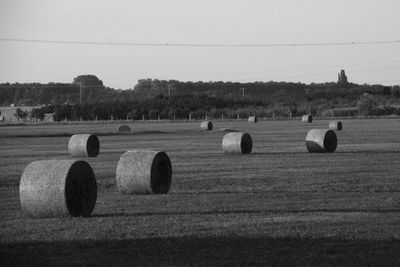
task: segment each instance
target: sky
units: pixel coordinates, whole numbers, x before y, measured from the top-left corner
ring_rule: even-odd
[[[337,73],[344,68],[350,82],[373,84],[399,85],[400,79],[400,0],[394,0],[223,0],[133,0],[129,1],[119,0],[0,0],[0,83],[12,82],[72,82],[74,77],[84,74],[94,74],[107,86],[117,89],[132,89],[139,79],[145,78],[188,81],[234,81],[241,82],[264,81],[280,81],[312,83],[337,81]],[[195,46],[174,46],[165,44],[194,44]],[[37,42],[37,40],[60,41],[59,43]],[[352,43],[354,45],[327,45],[334,43]],[[372,43],[368,42],[394,41],[389,43]],[[196,46],[200,44],[210,44],[216,46]],[[275,46],[270,44],[282,44],[285,46]],[[118,45],[125,42],[131,45]],[[143,43],[156,45],[138,45]],[[29,40],[18,41],[8,39]]]

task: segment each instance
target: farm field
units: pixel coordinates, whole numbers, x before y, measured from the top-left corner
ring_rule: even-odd
[[[400,121],[396,119],[373,119],[367,120],[343,120],[343,131],[337,132],[338,146],[335,153],[308,153],[305,144],[305,136],[311,128],[328,128],[328,120],[314,120],[312,124],[295,121],[260,121],[254,124],[243,121],[214,121],[214,132],[200,132],[200,122],[141,122],[129,123],[132,134],[117,134],[119,123],[97,124],[54,124],[0,127],[0,265],[161,265],[351,265],[400,266]],[[24,168],[33,160],[69,158],[67,148],[69,137],[76,133],[96,133],[100,141],[100,153],[98,157],[85,159],[93,168],[98,183],[97,204],[90,218],[62,218],[32,219],[23,214],[19,200],[19,181]],[[119,158],[126,150],[147,149],[165,151],[171,159],[173,175],[170,193],[163,195],[120,195],[115,184],[115,172]],[[253,140],[253,152],[248,155],[228,155],[223,153],[221,144],[224,134],[223,127],[248,132]]]

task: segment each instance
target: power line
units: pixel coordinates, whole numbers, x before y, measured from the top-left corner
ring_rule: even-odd
[[[400,80],[390,80],[392,81],[384,80],[386,81],[381,81],[375,82],[379,84],[382,83],[395,83],[400,82]]]
[[[295,47],[318,46],[348,46],[373,45],[377,45],[400,44],[400,40],[372,41],[346,42],[329,42],[307,43],[247,43],[229,44],[201,43],[153,43],[119,42],[108,42],[86,41],[57,40],[35,39],[4,38],[0,38],[0,41],[7,42],[39,43],[46,44],[60,44],[83,45],[92,45],[115,46],[125,46],[148,47]]]
[[[390,67],[370,69],[365,69],[350,71],[346,70],[350,68],[346,67],[341,67],[337,65],[333,65],[329,66],[325,66],[305,67],[288,68],[276,69],[267,69],[262,71],[242,72],[223,72],[203,73],[199,73],[197,72],[196,74],[211,76],[220,76],[235,75],[258,74],[268,74],[272,72],[283,72],[296,71],[313,70],[330,69],[334,70],[338,70],[341,68],[345,68],[347,73],[348,72],[360,72],[378,70],[386,70],[397,69],[400,67]],[[375,63],[363,64],[351,64],[351,66],[367,66],[379,64],[383,64],[382,63],[376,62]],[[189,77],[193,76],[192,74],[190,75],[181,75],[178,77]],[[400,60],[396,60],[394,61],[388,61],[391,62],[400,62]],[[335,71],[327,73],[325,74],[331,74]]]
[[[167,75],[153,74],[147,76],[153,76],[164,77],[157,79],[172,80],[179,80],[183,78],[192,77],[196,75],[200,77],[209,77],[202,80],[210,79],[210,76],[215,77],[215,76],[224,77],[231,77],[232,80],[242,80],[263,79],[266,75],[270,75],[275,72],[283,72],[315,70],[333,70],[332,72],[320,73],[308,73],[304,76],[332,76],[339,70],[344,68],[348,73],[353,72],[361,72],[379,70],[392,70],[400,68],[395,66],[381,68],[367,69],[357,69],[353,71],[351,69],[352,66],[365,66],[378,65],[389,63],[399,63],[400,59],[394,59],[396,60],[380,61],[375,61],[367,63],[346,65],[345,66],[331,65],[327,65],[308,67],[284,68],[265,69],[261,71],[233,72],[209,72],[205,73],[197,72],[193,74]],[[122,79],[127,80],[131,80],[131,75],[117,75],[115,76],[109,76],[104,80],[113,81],[119,81]],[[255,79],[250,77],[247,78],[242,76],[253,74],[258,75]],[[283,78],[288,77],[293,77],[293,75],[284,75]],[[299,74],[294,77],[301,77],[305,74]],[[282,78],[282,76],[278,76],[277,78]],[[264,77],[261,77],[262,74]]]
[[[311,73],[305,74],[289,75],[285,75],[273,76],[270,78],[265,77],[267,76],[261,77],[253,77],[237,79],[236,80],[242,81],[251,80],[255,80],[259,79],[264,80],[275,80],[281,78],[294,78],[298,77],[299,78],[303,77],[322,76],[330,76],[334,73],[332,72],[327,72],[323,73]],[[392,67],[378,68],[365,69],[351,70],[346,70],[346,73],[354,73],[365,72],[378,71],[382,71],[400,69],[400,66],[396,66]]]

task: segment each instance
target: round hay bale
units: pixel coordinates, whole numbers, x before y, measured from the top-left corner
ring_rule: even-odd
[[[237,130],[230,128],[221,128],[219,129],[215,130],[218,132],[239,132]]]
[[[71,157],[96,157],[99,153],[99,146],[100,148],[99,140],[97,136],[92,134],[78,134],[71,136],[68,146],[68,150]]]
[[[257,116],[249,116],[248,121],[249,122],[257,123],[258,119]]]
[[[343,126],[342,127],[342,122],[340,121],[330,121],[329,124],[329,129],[334,130],[341,131]]]
[[[84,161],[70,160],[42,160],[32,162],[25,168],[21,177],[19,191],[20,189],[20,200],[22,209],[28,216],[33,218],[60,217],[71,216],[76,217],[81,216],[86,217],[91,214],[95,206],[97,195],[97,186],[95,177],[92,169],[88,163]]]
[[[200,128],[204,131],[211,131],[213,128],[213,123],[211,121],[207,120],[206,121],[202,121],[200,125]]]
[[[119,126],[118,132],[121,133],[130,133],[131,131],[130,127],[127,125],[123,125]]]
[[[245,154],[249,154],[251,153],[253,144],[251,136],[247,133],[239,132],[230,132],[232,133],[227,133],[223,138],[222,144],[223,150],[226,153]]]
[[[172,178],[172,168],[170,160],[168,156],[165,152],[145,150],[133,150],[125,152],[120,158],[116,170],[116,181],[119,192],[123,194],[163,194],[167,193],[170,187]]]
[[[306,115],[303,115],[302,118],[302,122],[311,123],[312,123],[313,118],[314,117],[310,114]]]
[[[313,153],[314,152],[331,152],[331,153],[335,151],[337,146],[337,137],[334,131],[329,129],[311,129],[308,133],[306,137],[306,146],[309,152]]]

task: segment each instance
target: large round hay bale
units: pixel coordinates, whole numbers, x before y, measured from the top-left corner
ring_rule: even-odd
[[[116,170],[116,181],[119,192],[123,194],[163,194],[167,193],[170,187],[172,178],[172,168],[170,160],[168,156],[165,152],[145,150],[133,150],[125,152],[120,158]]]
[[[337,144],[337,137],[334,131],[329,129],[311,129],[308,133],[306,137],[306,146],[309,152],[313,153],[314,152],[333,152],[336,150]]]
[[[213,123],[211,121],[207,120],[206,121],[202,121],[200,125],[200,128],[204,131],[211,131],[213,128]]]
[[[329,124],[329,129],[334,130],[341,131],[343,126],[342,127],[342,122],[340,121],[330,121]]]
[[[99,146],[100,148],[99,140],[97,136],[92,134],[78,134],[71,136],[68,146],[68,150],[71,157],[96,157],[99,153]]]
[[[227,133],[223,138],[222,144],[223,150],[226,153],[245,154],[249,154],[251,153],[253,144],[251,136],[247,133],[239,132],[230,132],[232,133]]]
[[[311,114],[306,114],[308,115],[303,115],[302,118],[302,122],[311,123],[312,123],[313,117]]]
[[[257,116],[249,116],[248,121],[249,122],[257,123],[258,119]]]
[[[130,127],[127,125],[123,125],[119,126],[118,132],[121,133],[130,133],[131,131]]]
[[[88,217],[91,214],[95,206],[97,195],[97,189],[96,180],[92,169],[88,163],[84,161],[70,160],[42,160],[31,162],[24,170],[20,182],[20,199],[22,210],[29,216],[35,218],[51,217],[80,216]]]

